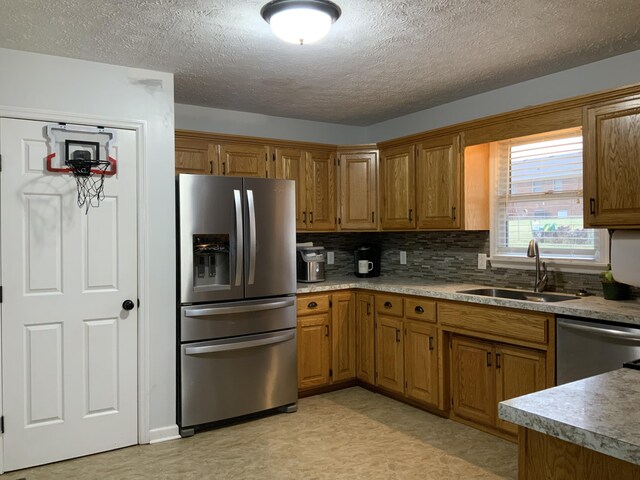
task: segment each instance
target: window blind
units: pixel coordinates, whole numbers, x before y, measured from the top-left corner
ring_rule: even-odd
[[[532,238],[538,240],[541,254],[549,258],[594,260],[599,257],[599,235],[592,230],[583,228],[582,170],[583,166],[581,129],[571,129],[507,141],[498,143],[497,188],[494,216],[497,235],[495,253],[499,255],[526,256],[527,245]]]

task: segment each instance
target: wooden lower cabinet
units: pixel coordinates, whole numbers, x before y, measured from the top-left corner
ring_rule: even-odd
[[[492,355],[493,343],[481,341],[465,337],[454,336],[452,340],[452,359],[451,363],[453,408],[454,413],[459,416],[487,426],[494,426],[496,405],[495,396],[495,375],[492,362]]]
[[[533,349],[486,341],[462,336],[454,335],[452,339],[451,378],[453,400],[452,404],[455,415],[489,427],[498,428],[508,433],[517,434],[517,426],[499,419],[497,413],[497,404],[501,401],[527,394],[546,388],[546,353]]]
[[[352,292],[340,292],[331,294],[318,294],[298,296],[297,301],[298,316],[297,327],[298,390],[303,390],[325,386],[335,383],[356,379],[356,345],[355,306]]]
[[[356,377],[356,332],[354,315],[355,309],[352,292],[332,294],[331,307],[331,340],[332,344],[331,361],[331,382],[337,382],[352,379]]]
[[[356,298],[356,377],[361,381],[373,385],[375,384],[375,341],[374,306],[374,296],[369,294],[357,293]]]
[[[329,313],[322,313],[322,314],[303,316],[298,318],[297,324],[298,362],[298,388],[302,389],[322,386],[328,384],[330,380],[330,340]]]
[[[498,345],[495,350],[496,390],[496,401],[499,402],[531,393],[546,388],[546,356],[544,352],[505,345]],[[502,420],[496,416],[496,426],[501,429],[517,435],[518,426]]]
[[[404,352],[403,319],[378,315],[376,321],[376,355],[377,377],[376,384],[382,387],[395,392],[404,393]]]
[[[436,327],[419,321],[405,320],[405,346],[404,367],[406,395],[410,398],[426,403],[436,405],[438,401],[438,387],[439,383],[438,366],[438,336]]]

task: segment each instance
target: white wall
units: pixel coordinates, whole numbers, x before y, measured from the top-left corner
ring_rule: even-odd
[[[175,116],[176,128],[181,129],[260,137],[299,141],[303,141],[334,144],[363,144],[366,137],[366,127],[361,127],[294,119],[251,113],[194,106],[181,104],[175,104]]]
[[[49,112],[53,120],[58,113],[67,116],[98,117],[119,122],[144,122],[146,126],[144,144],[145,166],[142,179],[146,195],[138,200],[146,206],[147,217],[139,219],[146,238],[146,268],[141,273],[146,285],[145,291],[139,292],[143,303],[141,313],[149,318],[149,422],[151,430],[175,426],[175,279],[174,166],[173,152],[174,148],[173,75],[169,74],[71,59],[0,49],[0,110],[18,112],[20,116],[39,115],[44,111]]]
[[[632,52],[505,87],[376,124],[367,127],[366,142],[373,143],[421,132],[466,121],[540,104],[604,90],[640,83],[640,50]]]

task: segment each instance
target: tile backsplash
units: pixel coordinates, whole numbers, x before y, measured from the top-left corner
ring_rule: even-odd
[[[535,280],[535,271],[491,267],[489,259],[486,271],[477,269],[477,257],[479,253],[490,254],[489,231],[479,232],[397,232],[337,233],[298,233],[297,242],[312,242],[316,245],[325,247],[327,251],[333,251],[335,256],[335,264],[326,266],[327,278],[354,275],[353,251],[362,244],[376,244],[381,250],[381,277],[424,280],[426,284],[438,281],[482,284],[498,287],[523,288],[532,288]],[[565,273],[549,270],[548,290],[574,293],[581,289],[602,297],[602,286],[598,274]],[[407,265],[401,265],[399,259],[401,249],[407,252]],[[634,296],[638,296],[639,290],[633,289]]]

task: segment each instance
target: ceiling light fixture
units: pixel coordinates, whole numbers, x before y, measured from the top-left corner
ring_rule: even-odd
[[[331,25],[341,16],[341,9],[333,2],[326,0],[273,0],[262,7],[261,15],[270,25],[275,35],[287,42],[303,44],[312,43],[321,39],[329,32]]]

